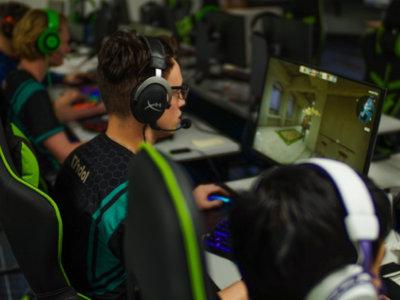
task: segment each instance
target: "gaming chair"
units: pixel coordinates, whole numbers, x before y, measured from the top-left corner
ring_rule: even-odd
[[[21,270],[24,274],[32,290],[38,299],[64,300],[89,299],[84,296],[78,295],[74,289],[70,286],[69,281],[63,269],[61,261],[62,233],[63,228],[60,213],[53,199],[40,190],[21,179],[17,174],[16,169],[12,161],[4,131],[3,124],[0,119],[0,188],[2,195],[0,199],[0,221],[8,239]]]
[[[201,238],[199,217],[192,194],[192,187],[183,171],[174,163],[158,152],[148,144],[142,144],[141,150],[129,165],[129,171],[128,208],[125,231],[125,264],[128,274],[128,291],[135,281],[139,291],[141,300],[193,300],[216,299],[211,293],[205,274],[206,270]]]

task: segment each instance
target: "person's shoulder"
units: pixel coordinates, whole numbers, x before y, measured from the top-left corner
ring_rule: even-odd
[[[37,81],[34,78],[31,74],[23,70],[19,69],[15,69],[10,72],[7,76],[5,80],[5,87],[4,85],[5,90],[10,91],[16,90],[22,88],[24,84],[24,88],[32,88],[34,85],[35,89],[42,89],[42,85]]]
[[[106,151],[102,149],[104,143],[103,138],[101,134],[90,140],[82,144],[75,149],[70,154],[65,161],[63,165],[67,165],[71,166],[76,164],[77,161],[84,163],[87,166],[91,168],[96,168],[97,165],[102,163],[103,159],[106,154]]]
[[[124,158],[124,159],[133,156],[133,153],[131,152],[123,146],[118,143],[114,141],[104,133],[101,133],[88,142],[84,144],[84,147],[82,147],[87,153],[93,157],[97,157],[98,158],[102,157],[104,160],[108,160],[113,157]]]
[[[24,81],[31,80],[38,83],[30,73],[24,70],[20,69],[16,69],[11,72],[10,71],[9,77],[10,79],[18,81]]]

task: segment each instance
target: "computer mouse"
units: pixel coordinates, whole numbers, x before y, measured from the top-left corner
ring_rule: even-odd
[[[210,201],[219,200],[226,204],[231,203],[231,198],[228,196],[224,194],[218,193],[212,193],[206,198]]]

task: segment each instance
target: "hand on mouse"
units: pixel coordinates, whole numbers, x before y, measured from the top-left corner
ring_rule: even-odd
[[[193,191],[193,193],[197,207],[202,210],[212,209],[215,208],[219,207],[223,205],[223,201],[217,200],[212,201],[208,200],[208,196],[211,194],[216,193],[227,195],[227,193],[224,189],[219,186],[215,184],[204,184],[196,187]]]

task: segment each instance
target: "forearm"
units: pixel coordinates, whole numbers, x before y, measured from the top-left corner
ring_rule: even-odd
[[[218,292],[218,295],[221,300],[249,300],[249,299],[246,286],[243,281],[238,281],[224,289]]]

